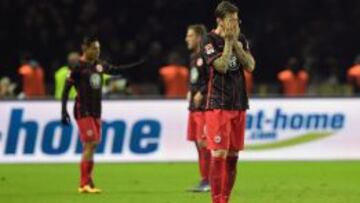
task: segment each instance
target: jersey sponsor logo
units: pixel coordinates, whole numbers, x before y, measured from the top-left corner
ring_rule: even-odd
[[[92,73],[94,74],[91,74],[90,79],[90,84],[93,89],[99,89],[101,86],[101,78],[100,74],[96,73]]]
[[[207,55],[211,55],[211,54],[215,53],[215,51],[214,46],[210,43],[206,45],[205,46],[205,52]]]
[[[214,143],[219,144],[221,143],[222,139],[220,135],[218,135],[214,137]]]
[[[192,69],[191,67],[190,78],[191,76],[190,80],[192,84],[196,83],[198,81],[199,77],[199,72],[197,68],[195,67],[193,67]]]
[[[239,70],[239,65],[237,61],[237,57],[233,55],[230,59],[228,66],[228,70],[233,71],[235,71]]]
[[[89,130],[88,130],[86,134],[88,135],[86,136],[92,137],[94,133],[93,132],[91,129]]]

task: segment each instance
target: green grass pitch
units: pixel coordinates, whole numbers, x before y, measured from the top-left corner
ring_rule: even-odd
[[[184,192],[185,190],[196,183],[198,178],[197,167],[196,163],[159,163],[149,164],[145,163],[139,164],[117,163],[113,164],[96,164],[95,177],[96,184],[104,190],[103,194],[97,195],[81,195],[77,193],[78,179],[78,164],[30,164],[0,165],[0,203],[6,203],[98,203],[102,202],[109,203],[210,203],[210,194],[196,194]],[[360,162],[352,161],[340,162],[243,162],[239,164],[237,181],[231,203],[360,203]]]

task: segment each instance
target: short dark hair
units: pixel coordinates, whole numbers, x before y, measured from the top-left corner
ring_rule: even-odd
[[[202,24],[192,24],[194,25],[189,25],[188,28],[189,31],[191,29],[192,30],[198,35],[202,37],[205,36],[207,31],[206,32],[206,27]]]
[[[99,41],[97,37],[95,36],[85,36],[83,39],[82,45],[87,47],[91,45],[93,43]]]
[[[223,19],[224,18],[226,14],[233,13],[238,13],[239,11],[238,7],[234,4],[228,1],[222,1],[216,8],[215,13],[215,17]]]

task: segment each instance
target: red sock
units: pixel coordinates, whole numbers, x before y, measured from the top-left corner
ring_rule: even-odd
[[[82,187],[88,184],[89,184],[90,179],[88,178],[90,178],[89,173],[89,161],[83,160],[82,160],[80,164],[80,172],[81,176],[80,185]]]
[[[225,169],[225,159],[220,157],[211,157],[210,176],[211,192],[212,198],[212,202],[215,203],[221,203],[222,183],[223,170]]]
[[[210,168],[211,156],[210,149],[209,151],[206,147],[203,147],[199,148],[199,163],[200,173],[203,181],[209,182],[209,172]]]
[[[88,166],[87,170],[89,178],[89,183],[91,187],[95,187],[94,182],[93,184],[92,173],[94,165],[94,161],[92,160],[90,161],[88,161]]]
[[[226,169],[224,170],[225,174],[223,175],[222,186],[222,196],[223,202],[221,203],[227,203],[229,200],[231,193],[232,190],[235,183],[236,178],[237,168],[238,157],[236,156],[229,156],[228,158],[227,156],[225,167]]]

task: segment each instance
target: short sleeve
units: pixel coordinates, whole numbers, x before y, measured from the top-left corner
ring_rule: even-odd
[[[222,55],[222,52],[219,50],[218,49],[216,45],[215,40],[212,39],[210,35],[209,35],[203,40],[202,45],[202,51],[204,59],[207,65],[212,65],[214,61]]]

